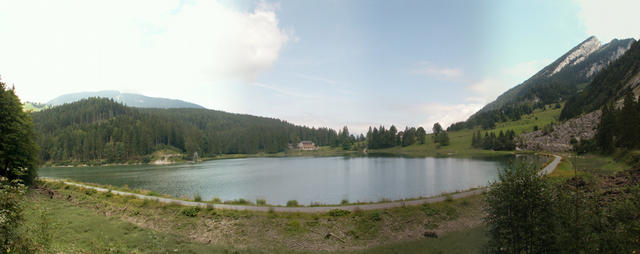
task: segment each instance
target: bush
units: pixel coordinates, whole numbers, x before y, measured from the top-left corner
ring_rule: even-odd
[[[485,209],[487,215],[486,219],[488,230],[489,241],[487,245],[488,252],[495,253],[545,253],[554,252],[554,224],[553,220],[555,216],[552,206],[553,202],[547,179],[539,176],[535,164],[515,164],[500,172],[498,181],[492,183],[486,196],[487,205]]]
[[[349,204],[349,200],[347,199],[343,199],[341,202],[342,205],[346,205]]]
[[[453,201],[453,197],[451,195],[447,194],[446,196],[445,194],[445,201],[447,202],[451,202]]]
[[[200,210],[200,208],[196,206],[192,207],[187,207],[182,209],[182,214],[188,217],[196,217],[198,214]]]
[[[333,209],[329,211],[329,215],[333,217],[339,217],[349,215],[351,212],[349,210],[339,209]]]
[[[299,206],[298,202],[295,200],[288,200],[286,206],[289,207],[294,207]]]
[[[304,229],[301,223],[296,219],[291,219],[286,225],[286,231],[291,234],[299,233],[303,231]]]
[[[97,193],[98,192],[94,189],[88,188],[86,189],[85,190],[85,194],[89,196],[93,196],[92,195]]]
[[[367,215],[368,220],[373,221],[381,221],[382,219],[382,218],[379,212],[373,212],[369,214],[368,213],[368,217]]]
[[[266,200],[264,199],[257,199],[256,202],[257,205],[262,206],[266,205]]]
[[[23,208],[21,204],[21,200],[26,192],[27,188],[22,184],[20,180],[9,181],[6,177],[0,177],[0,250],[2,251],[13,248],[20,240],[21,236],[19,232],[19,228],[23,223]]]
[[[421,208],[421,210],[426,214],[424,215],[430,216],[434,216],[439,214],[439,210],[436,208],[427,203],[424,203]]]
[[[197,202],[201,202],[202,200],[202,196],[201,198],[200,194],[196,194],[194,197],[194,201]]]

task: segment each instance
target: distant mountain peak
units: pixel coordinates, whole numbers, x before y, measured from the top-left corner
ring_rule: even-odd
[[[198,108],[202,109],[205,108],[199,105],[181,100],[146,96],[139,94],[127,93],[123,93],[113,90],[103,90],[105,91],[88,92],[72,93],[59,96],[48,102],[46,104],[51,106],[55,106],[73,102],[92,97],[108,98],[120,103],[122,103],[128,106],[142,108]]]
[[[559,72],[567,66],[572,66],[577,64],[583,61],[591,54],[599,49],[602,45],[600,41],[594,36],[592,36],[587,39],[575,47],[562,58],[558,60],[560,60],[553,71],[547,76],[553,75]]]

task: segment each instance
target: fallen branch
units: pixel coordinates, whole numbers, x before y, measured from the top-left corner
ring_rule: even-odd
[[[330,232],[324,237],[328,239],[332,237],[333,237],[339,240],[344,243],[346,243],[346,241],[334,234]]]

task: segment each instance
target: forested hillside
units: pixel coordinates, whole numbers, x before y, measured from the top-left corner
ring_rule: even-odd
[[[629,50],[625,54],[603,71],[599,73],[589,85],[580,93],[568,100],[560,116],[561,120],[569,119],[578,115],[596,110],[608,103],[612,103],[621,98],[628,92],[634,89],[638,89],[640,82],[640,42],[635,42]]]
[[[174,147],[186,154],[197,152],[202,156],[243,153],[251,154],[261,152],[273,153],[285,150],[289,144],[304,140],[312,140],[318,145],[341,145],[344,139],[350,139],[349,133],[338,133],[334,130],[326,128],[317,129],[298,126],[276,119],[229,113],[204,109],[142,109],[128,107],[109,99],[91,98],[41,111],[32,113],[35,129],[38,135],[37,142],[41,148],[40,157],[43,162],[95,161],[108,162],[122,162],[132,160],[142,160],[156,150],[168,147]]]

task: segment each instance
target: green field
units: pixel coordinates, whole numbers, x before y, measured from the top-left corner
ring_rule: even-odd
[[[483,195],[420,206],[412,206],[374,211],[357,211],[349,213],[322,213],[314,214],[255,212],[208,209],[191,210],[194,208],[102,193],[54,182],[47,182],[40,185],[56,194],[51,199],[45,190],[31,190],[24,203],[26,222],[21,229],[43,249],[47,252],[84,253],[196,253],[229,252],[250,253],[333,252],[360,252],[391,253],[400,247],[405,252],[424,253],[424,248],[441,251],[447,253],[478,249],[485,241],[482,231],[482,217]],[[437,233],[438,239],[426,238],[422,235],[427,231]],[[327,233],[335,234],[341,238],[326,238]],[[462,244],[450,244],[463,239],[471,240]]]

